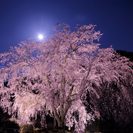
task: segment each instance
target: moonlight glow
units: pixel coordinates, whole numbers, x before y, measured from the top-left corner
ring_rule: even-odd
[[[37,38],[40,40],[43,40],[44,39],[44,35],[42,34],[38,34]]]

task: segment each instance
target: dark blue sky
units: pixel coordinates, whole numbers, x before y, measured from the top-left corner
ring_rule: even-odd
[[[102,38],[100,42],[103,47],[107,47],[111,45],[116,49],[129,51],[133,51],[133,0],[0,0],[0,52],[8,50],[10,46],[15,46],[18,42],[29,39],[35,39],[37,34],[40,32],[44,32],[48,36],[54,25],[58,23],[66,23],[73,26],[77,24],[93,24],[97,25],[97,29],[101,31],[103,34]]]

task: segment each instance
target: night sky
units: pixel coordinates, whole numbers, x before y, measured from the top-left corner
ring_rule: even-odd
[[[133,0],[0,0],[0,52],[7,51],[11,45],[13,46],[22,41],[29,39],[36,39],[37,33],[43,33],[47,36],[50,36],[54,26],[58,23],[66,23],[73,27],[77,24],[93,24],[98,25],[96,29],[102,31],[103,35],[100,42],[102,47],[108,47],[111,45],[116,49],[129,51],[133,51]]]

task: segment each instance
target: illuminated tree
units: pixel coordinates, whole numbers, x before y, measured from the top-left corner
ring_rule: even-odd
[[[70,130],[73,126],[77,133],[83,132],[87,123],[100,117],[100,111],[98,106],[98,102],[103,95],[103,91],[109,87],[114,83],[120,88],[120,94],[125,98],[123,99],[132,103],[132,100],[128,88],[124,83],[126,83],[132,87],[133,83],[133,72],[132,68],[133,64],[126,57],[122,57],[115,52],[112,48],[100,48],[100,44],[98,42],[101,36],[101,33],[94,30],[95,26],[91,25],[80,26],[76,31],[71,32],[67,26],[58,29],[54,36],[45,42],[25,42],[16,47],[12,48],[9,52],[3,53],[0,54],[0,100],[1,98],[0,106],[12,116],[16,118],[16,120],[20,125],[32,122],[30,118],[35,119],[38,113],[42,116],[42,124],[45,120],[45,115],[49,114],[52,117],[56,120],[58,128],[59,127],[67,126]],[[89,101],[88,98],[88,94],[89,96]],[[106,86],[104,85],[106,82]]]

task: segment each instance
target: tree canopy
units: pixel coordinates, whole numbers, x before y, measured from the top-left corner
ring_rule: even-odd
[[[21,43],[17,46],[12,48],[7,52],[0,54],[0,106],[12,116],[20,124],[30,123],[32,118],[36,119],[38,112],[42,117],[42,125],[45,120],[45,116],[48,114],[56,120],[58,126],[66,126],[71,129],[73,126],[77,133],[83,132],[87,123],[91,121],[101,117],[101,109],[98,102],[104,98],[111,98],[116,97],[116,103],[119,103],[119,101],[125,101],[132,105],[133,101],[132,93],[133,83],[133,63],[129,61],[129,59],[121,56],[115,52],[114,48],[100,48],[99,40],[102,34],[98,31],[95,31],[95,25],[86,25],[79,27],[75,30],[71,31],[68,26],[62,26],[64,27],[59,26],[53,37],[44,42],[26,41]],[[115,88],[119,88],[119,92],[112,91],[108,96],[105,93],[105,91],[109,92]],[[105,111],[108,105],[104,105],[102,107]],[[114,107],[112,102],[109,103]],[[115,112],[112,114],[115,116]],[[113,85],[118,86],[114,87]],[[128,108],[130,109],[130,105]]]

